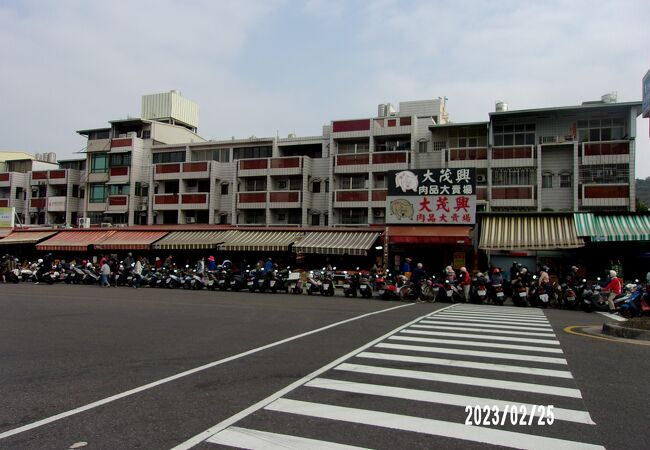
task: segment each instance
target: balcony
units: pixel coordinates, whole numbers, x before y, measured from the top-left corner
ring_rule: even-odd
[[[518,206],[525,207],[536,206],[535,187],[531,185],[529,186],[506,186],[492,187],[490,206]]]
[[[88,205],[88,212],[104,212],[107,210],[108,206],[108,202],[105,198],[103,201],[99,202],[89,202]]]
[[[582,185],[579,192],[582,206],[629,206],[629,185],[625,184],[593,184],[591,185]]]
[[[155,194],[154,197],[154,202],[153,209],[158,210],[177,210],[179,203],[179,194]]]
[[[585,165],[598,164],[596,165],[609,164],[629,164],[630,160],[629,149],[629,141],[624,141],[593,142],[586,142],[581,144],[581,163]]]
[[[181,201],[182,209],[204,209],[208,208],[209,197],[209,193],[186,193],[181,195]]]
[[[111,149],[129,150],[133,145],[133,139],[131,138],[115,138],[111,140]]]
[[[336,190],[334,198],[334,207],[368,207],[369,193],[367,189],[361,189],[359,190]]]
[[[332,132],[337,138],[350,137],[369,136],[370,132],[371,123],[370,119],[361,119],[359,120],[352,120],[336,121],[332,123]]]
[[[298,175],[302,174],[303,166],[303,158],[299,157],[284,157],[282,158],[272,158],[270,161],[270,175]]]
[[[488,153],[487,148],[483,147],[481,148],[452,148],[448,149],[448,167],[453,168],[467,167],[482,168],[487,168],[487,161]]]
[[[370,153],[358,153],[354,154],[340,154],[335,156],[335,160],[334,173],[367,173],[371,171],[370,162]]]
[[[111,147],[111,139],[94,139],[87,141],[87,146],[86,150],[88,153],[97,152],[108,152]]]
[[[476,191],[477,201],[486,201],[487,199],[487,193],[488,189],[485,187],[477,187]]]
[[[406,134],[407,135],[411,133],[411,116],[407,117],[396,117],[378,118],[373,120],[373,134],[374,136]]]
[[[124,212],[128,211],[128,203],[129,203],[127,195],[112,195],[108,197],[108,212]]]
[[[43,210],[46,208],[47,202],[47,198],[32,198],[31,200],[30,198],[29,209],[32,210]]]
[[[111,183],[129,183],[129,176],[130,168],[127,166],[121,166],[119,167],[111,167],[109,173]]]
[[[162,164],[155,164],[154,180],[174,180],[178,179],[181,172],[181,163],[164,163]]]
[[[9,187],[10,185],[10,173],[6,172],[4,173],[0,173],[0,187]]]
[[[49,171],[49,183],[52,184],[66,184],[67,182],[67,175],[68,171],[66,170],[51,170],[53,171]]]
[[[239,176],[263,176],[267,175],[268,170],[269,166],[269,161],[268,157],[263,159],[243,159],[238,161]]]
[[[257,209],[266,208],[267,196],[267,192],[242,192],[238,194],[238,204],[237,206],[241,209]]]
[[[0,198],[0,207],[9,207],[9,199],[7,198]]]
[[[103,172],[89,172],[87,177],[87,181],[90,183],[104,183],[108,182],[109,178],[109,173],[110,172],[107,171]]]
[[[300,208],[302,199],[302,191],[275,191],[269,193],[269,199],[270,207],[276,209],[281,208],[285,209],[294,208]]]
[[[509,146],[507,147],[493,147],[491,154],[491,163],[492,167],[517,167],[536,166],[536,151],[534,146]]]
[[[180,178],[186,179],[209,178],[210,176],[210,165],[208,161],[202,161],[200,162],[189,162],[183,163],[181,168],[182,174]]]
[[[42,182],[48,180],[48,171],[33,171],[35,172],[31,172],[31,178],[32,184],[39,184],[39,182]]]
[[[65,212],[67,204],[67,196],[51,196],[47,198],[47,212]]]

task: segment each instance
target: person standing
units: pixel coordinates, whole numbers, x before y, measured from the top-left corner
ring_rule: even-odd
[[[409,280],[412,274],[411,269],[411,258],[406,257],[402,267],[402,274]]]
[[[142,262],[142,258],[140,255],[134,265],[133,274],[133,287],[137,289],[140,287],[141,283],[143,266]]]
[[[462,287],[465,300],[465,302],[469,302],[470,297],[471,277],[466,268],[467,267],[461,267],[460,270],[459,281]]]
[[[621,294],[622,290],[622,286],[620,280],[617,276],[617,272],[613,270],[610,270],[609,275],[610,275],[610,279],[607,285],[602,290],[609,292],[608,301],[609,309],[611,314],[616,312],[614,301],[613,301],[616,296]]]
[[[111,269],[108,263],[108,261],[104,260],[104,262],[100,269],[100,285],[103,287],[110,287],[109,278],[111,274]]]

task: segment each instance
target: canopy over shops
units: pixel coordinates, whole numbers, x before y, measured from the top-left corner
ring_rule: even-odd
[[[574,215],[578,236],[588,237],[594,242],[631,241],[646,241],[650,240],[650,216],[644,215],[598,215],[591,213],[579,213]]]
[[[153,242],[157,241],[166,236],[169,233],[165,231],[118,231],[103,241],[95,245],[95,248],[101,250],[149,250]]]
[[[366,256],[367,252],[373,245],[379,236],[380,232],[354,232],[340,231],[338,232],[307,232],[304,238],[295,244],[293,248],[295,252],[300,253],[349,255],[362,256]]]
[[[97,230],[80,231],[63,231],[52,237],[36,245],[36,250],[51,251],[87,251],[89,245],[97,245],[117,232],[114,230],[105,230],[101,231]]]
[[[42,240],[50,237],[57,233],[56,231],[15,231],[0,240],[0,245],[13,245],[30,244],[34,244]]]
[[[172,232],[157,242],[152,245],[154,249],[176,250],[193,249],[214,249],[220,244],[226,241],[227,237],[238,232],[233,230],[221,230],[217,231],[178,231]]]
[[[483,216],[481,223],[481,231],[479,247],[484,250],[515,250],[519,249],[534,250],[545,250],[578,248],[584,246],[584,241],[578,236],[573,216],[569,215],[560,216],[556,215],[502,215],[497,216]]]
[[[263,251],[267,252],[280,251],[288,251],[290,246],[304,236],[304,232],[288,231],[241,231],[237,230],[226,236],[225,241],[219,245],[219,250],[226,251]]]

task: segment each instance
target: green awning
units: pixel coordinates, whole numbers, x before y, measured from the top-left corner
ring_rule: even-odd
[[[578,213],[574,215],[578,235],[591,238],[592,242],[635,241],[646,241],[650,240],[650,216],[644,215],[596,215],[592,213]]]

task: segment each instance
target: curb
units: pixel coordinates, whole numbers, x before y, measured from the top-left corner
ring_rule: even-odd
[[[646,340],[650,341],[650,330],[643,330],[632,328],[628,328],[617,325],[617,324],[605,322],[602,328],[602,333],[608,335],[623,338],[629,339]]]

